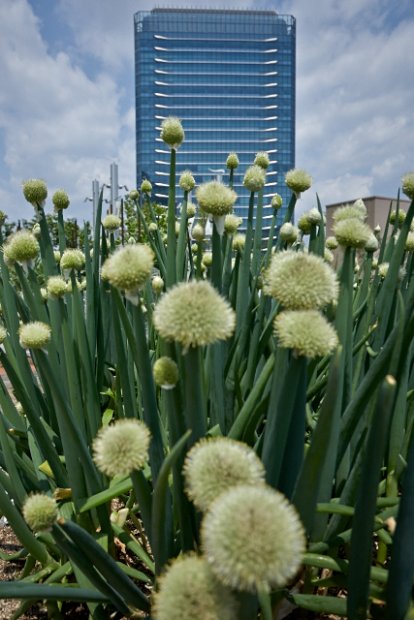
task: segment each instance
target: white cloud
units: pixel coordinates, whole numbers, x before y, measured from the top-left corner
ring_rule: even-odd
[[[82,202],[94,176],[106,177],[110,161],[117,158],[119,154],[120,135],[126,126],[131,132],[131,124],[129,118],[123,118],[119,108],[119,87],[108,73],[101,73],[93,80],[74,64],[66,53],[62,52],[53,57],[48,52],[46,46],[39,33],[39,24],[26,0],[5,0],[0,7],[0,73],[7,88],[3,89],[0,104],[0,125],[4,133],[4,159],[9,172],[9,178],[1,178],[2,189],[12,206],[6,207],[10,219],[29,215],[24,201],[20,194],[20,183],[26,177],[42,177],[48,182],[51,191],[60,186],[67,188],[71,195],[72,206],[68,214],[76,215],[84,212]],[[133,151],[130,158],[134,161]]]
[[[111,160],[120,165],[120,183],[134,186],[135,143],[133,14],[138,10],[150,10],[156,2],[128,0],[116,3],[111,0],[60,0],[54,4],[54,15],[67,25],[67,39],[48,45],[48,30],[36,15],[42,5],[28,0],[0,0],[0,72],[4,86],[0,92],[0,153],[4,160],[0,168],[0,199],[11,217],[21,216],[28,211],[20,192],[20,181],[29,176],[39,176],[48,180],[51,191],[63,185],[73,197],[69,214],[83,215],[85,208],[83,200],[94,177],[107,182]],[[282,0],[277,7],[279,12],[294,14],[297,19],[297,166],[308,168],[316,184],[301,200],[300,210],[314,206],[316,190],[325,204],[372,193],[395,195],[402,174],[413,168],[414,114],[412,104],[412,76],[414,72],[414,10],[410,0],[401,0],[395,5],[386,0],[320,0],[316,3],[299,0]],[[234,1],[229,8],[274,8],[273,0]],[[166,4],[185,7],[194,5],[193,0],[177,0]],[[218,7],[216,2],[203,2],[203,6]]]
[[[399,23],[395,22],[396,15],[390,14],[388,1],[360,0],[345,3],[325,0],[316,5],[295,0],[283,3],[284,11],[291,12],[297,17],[297,164],[309,169],[318,183],[321,199],[329,203],[353,198],[362,194],[373,193],[395,195],[403,172],[413,168],[412,147],[414,136],[414,117],[412,105],[412,87],[409,77],[414,72],[414,13]],[[404,0],[400,7],[400,12],[410,7]]]

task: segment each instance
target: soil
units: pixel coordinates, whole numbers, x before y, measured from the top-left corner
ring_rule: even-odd
[[[12,554],[17,552],[21,546],[12,529],[6,525],[0,525],[0,548],[2,552]],[[10,581],[18,579],[24,565],[24,560],[6,561],[0,559],[0,581]],[[66,619],[88,620],[88,615],[87,609],[81,604],[76,603],[74,604],[64,604],[62,610],[62,616]],[[0,620],[10,620],[13,614],[20,607],[20,601],[16,599],[0,599]],[[48,620],[47,609],[41,605],[35,605],[27,610],[25,614],[21,616],[21,620]]]

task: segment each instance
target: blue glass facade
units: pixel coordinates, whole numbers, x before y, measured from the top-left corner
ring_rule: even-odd
[[[186,137],[177,154],[177,177],[185,168],[192,171],[198,184],[216,177],[215,171],[222,169],[226,181],[225,163],[229,152],[237,152],[241,166],[235,171],[234,188],[238,195],[235,211],[245,218],[247,214],[249,196],[242,184],[244,173],[258,151],[267,151],[271,162],[264,194],[264,238],[272,215],[270,200],[276,192],[282,195],[286,209],[288,198],[283,175],[295,164],[295,18],[288,15],[280,15],[273,11],[155,9],[150,12],[137,12],[135,18],[136,112],[137,176],[138,187],[143,177],[152,181],[156,201],[166,203],[168,191],[169,150],[159,138],[161,121],[168,116],[178,116],[182,121]],[[177,184],[177,201],[181,199]]]

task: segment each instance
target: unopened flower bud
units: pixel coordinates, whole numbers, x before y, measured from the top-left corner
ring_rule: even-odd
[[[289,222],[285,222],[281,227],[279,233],[281,239],[286,243],[293,244],[297,240],[298,236],[298,228]]]
[[[144,179],[141,184],[141,188],[140,188],[142,193],[150,194],[152,191],[152,186],[151,182],[147,179]]]
[[[192,238],[196,240],[198,242],[202,242],[205,236],[205,232],[204,227],[200,224],[196,224],[193,228],[191,232]]]
[[[405,175],[402,179],[402,190],[405,195],[412,200],[414,199],[414,172],[410,172]]]
[[[121,225],[121,220],[117,215],[111,214],[109,214],[105,216],[106,217],[102,220],[102,224],[105,229],[111,232],[112,232],[118,229]]]
[[[33,531],[38,532],[49,530],[56,521],[58,516],[57,504],[55,500],[47,495],[42,493],[36,493],[27,497],[27,498],[23,506],[23,515],[26,522]]]
[[[283,200],[281,196],[277,193],[272,197],[271,204],[272,208],[276,210],[279,210],[281,207],[283,203]]]
[[[185,136],[183,128],[181,122],[178,118],[174,117],[169,117],[164,119],[161,125],[161,139],[171,148],[177,149],[181,144],[184,140]]]
[[[164,287],[164,280],[159,276],[154,276],[151,281],[151,285],[154,292],[154,293],[159,294],[163,291]]]
[[[245,241],[246,239],[244,234],[238,234],[234,236],[232,243],[232,249],[233,249],[240,252],[244,250],[245,245]]]
[[[168,390],[174,388],[178,381],[179,377],[178,367],[175,361],[169,357],[165,356],[159,358],[155,361],[153,369],[153,373],[155,384],[163,388]]]
[[[261,166],[257,165],[253,165],[247,169],[243,181],[243,185],[251,192],[257,192],[263,188],[265,184],[266,175],[264,170]]]
[[[226,167],[231,170],[232,169],[236,169],[239,165],[239,161],[238,157],[236,153],[230,153],[227,158],[226,163]]]
[[[68,208],[70,201],[68,195],[63,189],[59,189],[53,194],[52,201],[54,206],[57,211],[62,210]]]
[[[254,160],[254,165],[258,165],[265,170],[270,166],[269,156],[267,152],[262,151],[257,153]]]
[[[191,172],[192,171],[186,170],[180,176],[179,181],[179,185],[182,190],[188,192],[192,190],[195,186],[195,180]]]
[[[24,196],[27,201],[35,206],[42,206],[47,197],[47,188],[46,184],[43,180],[37,179],[30,179],[23,182],[23,192]]]

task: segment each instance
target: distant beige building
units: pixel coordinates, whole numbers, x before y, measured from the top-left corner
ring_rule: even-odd
[[[397,203],[396,199],[386,197],[372,196],[368,197],[363,197],[362,199],[367,209],[367,223],[373,230],[378,224],[381,228],[381,232],[383,233],[391,204],[394,211]],[[333,214],[336,209],[347,204],[352,204],[357,199],[351,199],[353,200],[326,205],[326,224],[327,236],[332,235],[333,218]],[[400,208],[407,211],[411,201],[400,199]]]

